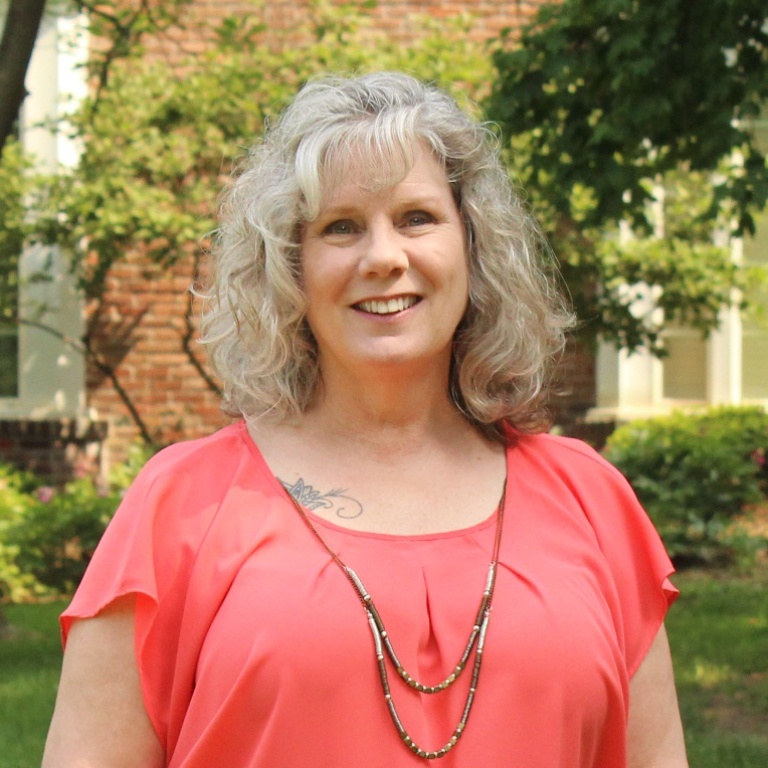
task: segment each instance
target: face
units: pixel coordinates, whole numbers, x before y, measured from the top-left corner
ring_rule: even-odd
[[[301,240],[302,283],[308,300],[308,321],[318,344],[321,368],[411,364],[449,368],[453,336],[467,306],[468,276],[464,227],[444,170],[425,148],[418,151],[409,175],[391,188],[370,192],[354,174],[326,195],[319,217],[305,225]]]

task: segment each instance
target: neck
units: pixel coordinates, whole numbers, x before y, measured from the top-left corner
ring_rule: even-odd
[[[390,450],[399,444],[402,449],[413,448],[427,440],[458,428],[460,433],[472,427],[458,410],[449,393],[447,370],[409,370],[399,366],[391,369],[383,367],[342,375],[334,370],[323,370],[322,382],[305,417],[329,433],[344,439],[378,444]]]

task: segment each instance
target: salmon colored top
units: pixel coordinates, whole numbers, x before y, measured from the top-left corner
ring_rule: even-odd
[[[151,460],[137,478],[112,521],[61,624],[65,637],[73,619],[94,616],[119,595],[137,594],[136,651],[146,707],[172,768],[387,768],[424,765],[400,740],[385,705],[369,626],[361,602],[347,579],[306,526],[250,438],[242,422],[206,438],[169,447]],[[441,768],[520,766],[527,768],[625,768],[628,681],[640,664],[677,592],[666,579],[673,570],[657,535],[621,474],[579,441],[547,435],[513,436],[507,454],[508,471],[504,527],[494,601],[476,699],[464,736],[456,748],[438,762]],[[309,513],[324,540],[357,572],[374,599],[404,667],[427,685],[442,681],[462,655],[484,587],[494,539],[495,517],[461,531],[413,536],[361,533],[338,526]],[[424,749],[437,750],[446,742],[461,717],[472,667],[446,692],[431,696],[411,690],[389,670],[393,697],[406,730]]]

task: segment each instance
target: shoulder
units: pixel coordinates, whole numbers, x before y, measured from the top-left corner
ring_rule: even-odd
[[[247,442],[243,439],[244,424],[239,422],[228,426],[206,437],[175,443],[163,448],[147,461],[138,476],[145,481],[151,481],[169,474],[189,473],[220,474],[226,466],[239,462],[248,452]]]
[[[592,447],[581,440],[547,433],[531,434],[510,433],[509,446],[508,450],[510,454],[518,453],[523,460],[533,465],[539,464],[559,474],[567,475],[574,474],[582,475],[623,483],[627,482],[620,471],[603,457]]]
[[[176,443],[162,449],[150,459],[140,471],[127,493],[123,503],[137,502],[142,505],[172,499],[180,504],[188,502],[196,506],[205,499],[210,502],[227,493],[235,477],[252,459],[248,444],[243,435],[244,425],[236,422],[207,437]]]
[[[614,517],[615,510],[622,509],[633,515],[639,512],[639,504],[633,488],[620,471],[606,460],[593,448],[580,440],[549,434],[513,435],[508,450],[508,467],[529,487],[546,488],[550,496],[575,503],[589,518],[607,515],[605,510],[614,510],[608,517]]]

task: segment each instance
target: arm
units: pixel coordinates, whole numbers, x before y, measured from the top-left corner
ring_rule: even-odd
[[[134,651],[134,596],[118,598],[97,617],[76,621],[72,626],[65,653],[56,704],[44,752],[42,768],[162,768],[165,764],[164,752],[144,707]]]
[[[663,624],[646,656],[630,683],[630,698],[628,732],[628,768],[688,768],[685,746],[674,681],[672,663],[666,632]]]

